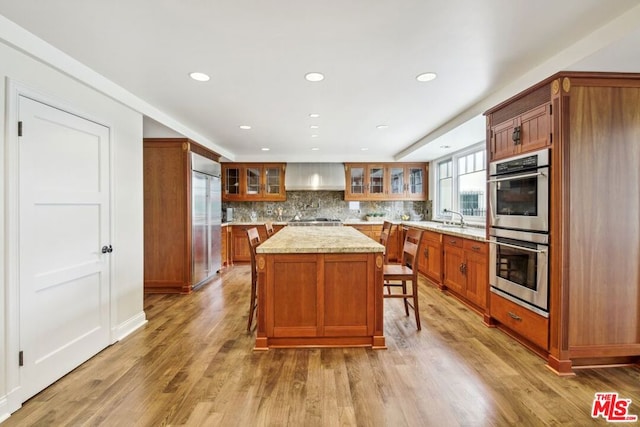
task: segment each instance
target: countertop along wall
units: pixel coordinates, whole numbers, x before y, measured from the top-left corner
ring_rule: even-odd
[[[283,202],[222,202],[223,220],[227,220],[226,215],[226,208],[234,208],[234,222],[251,221],[250,213],[255,210],[258,221],[288,221],[298,215],[302,218],[334,218],[342,220],[364,220],[366,215],[374,212],[384,214],[385,218],[392,220],[400,220],[402,215],[408,215],[413,219],[430,219],[431,207],[431,201],[373,201],[351,202],[344,200],[344,191],[287,191],[287,200]],[[282,219],[278,218],[278,208],[283,210]],[[354,203],[358,204],[359,208],[349,209]]]

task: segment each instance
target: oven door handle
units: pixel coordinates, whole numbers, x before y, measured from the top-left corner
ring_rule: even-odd
[[[487,182],[490,183],[494,183],[498,182],[511,180],[516,179],[526,178],[540,176],[546,176],[544,172],[536,172],[534,173],[518,175],[512,175],[508,177],[498,178],[493,178],[488,180]]]
[[[489,240],[488,243],[492,244],[499,245],[521,250],[540,254],[541,253],[545,253],[548,251],[545,249],[534,249],[515,245],[504,243]]]

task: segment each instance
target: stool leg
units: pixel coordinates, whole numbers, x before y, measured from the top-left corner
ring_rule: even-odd
[[[418,290],[418,284],[416,280],[412,280],[412,287],[413,301],[417,330],[421,330],[421,326],[419,314]]]
[[[256,307],[256,293],[257,287],[255,281],[252,280],[251,286],[250,305],[249,315],[248,320],[247,331],[250,332],[251,330],[252,323],[253,319],[254,311]]]
[[[410,315],[409,314],[409,310],[407,297],[407,290],[406,281],[403,280],[402,283],[402,292],[405,296],[403,299],[404,303],[406,316]]]

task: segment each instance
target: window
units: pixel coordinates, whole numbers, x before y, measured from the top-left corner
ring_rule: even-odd
[[[466,217],[472,217],[483,220],[486,216],[486,152],[484,143],[454,154],[450,157],[436,161],[436,196],[434,202],[434,218],[444,218],[449,216],[443,213],[444,209],[448,209],[460,212]]]

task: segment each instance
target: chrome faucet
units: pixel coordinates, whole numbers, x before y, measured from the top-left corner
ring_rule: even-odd
[[[445,208],[443,211],[444,213],[448,213],[455,214],[460,216],[460,226],[461,228],[465,227],[465,224],[463,215],[459,212],[451,210]],[[451,223],[453,223],[453,219],[452,218]]]

